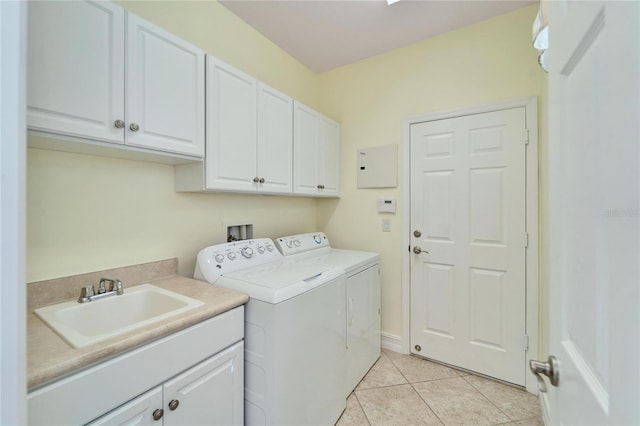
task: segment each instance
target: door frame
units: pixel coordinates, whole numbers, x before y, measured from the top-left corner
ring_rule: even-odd
[[[521,107],[525,107],[525,121],[528,132],[528,142],[525,168],[526,190],[526,227],[528,234],[528,247],[526,251],[526,315],[525,332],[528,337],[528,348],[523,368],[527,368],[530,359],[539,359],[539,264],[538,179],[538,140],[537,97],[532,96],[470,107],[436,112],[407,118],[403,120],[403,162],[402,179],[403,184],[402,239],[403,245],[402,272],[402,350],[406,355],[410,352],[410,252],[403,247],[410,247],[410,207],[411,203],[410,184],[410,127],[414,124]],[[530,393],[537,394],[537,379],[531,374],[525,374],[525,387]]]

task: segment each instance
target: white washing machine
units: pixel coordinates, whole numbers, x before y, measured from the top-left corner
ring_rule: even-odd
[[[211,246],[199,251],[194,278],[247,293],[251,297],[245,308],[245,425],[333,425],[345,408],[345,396],[342,392],[345,378],[346,358],[344,324],[346,320],[344,305],[345,279],[344,270],[329,265],[287,262],[274,246],[270,239],[254,239]]]
[[[317,232],[277,238],[275,242],[280,252],[290,261],[300,264],[311,264],[338,267],[346,271],[345,303],[346,319],[345,345],[347,349],[346,396],[352,391],[380,356],[380,281],[379,254],[370,252],[336,249],[331,247],[327,237],[324,233]]]

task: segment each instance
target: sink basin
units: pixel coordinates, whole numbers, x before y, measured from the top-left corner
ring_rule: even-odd
[[[125,293],[119,296],[115,295],[102,299],[84,303],[73,301],[65,302],[36,309],[34,313],[65,340],[75,348],[81,348],[148,325],[155,322],[180,314],[202,305],[201,301],[166,290],[150,284],[144,284],[124,289]]]

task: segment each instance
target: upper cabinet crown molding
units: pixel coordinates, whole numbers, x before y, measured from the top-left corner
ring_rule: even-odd
[[[202,50],[109,2],[30,2],[28,10],[28,70],[27,125],[30,130],[49,135],[57,135],[72,141],[84,140],[96,145],[98,150],[118,145],[140,152],[155,152],[195,159],[204,155],[204,54]],[[47,140],[48,148],[87,151],[87,147],[67,142],[58,144],[53,140]]]

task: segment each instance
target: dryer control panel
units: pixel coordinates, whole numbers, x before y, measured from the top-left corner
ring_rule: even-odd
[[[308,233],[276,238],[275,243],[279,251],[285,256],[286,256],[326,247],[330,247],[327,236],[321,232],[316,232],[314,233]]]

